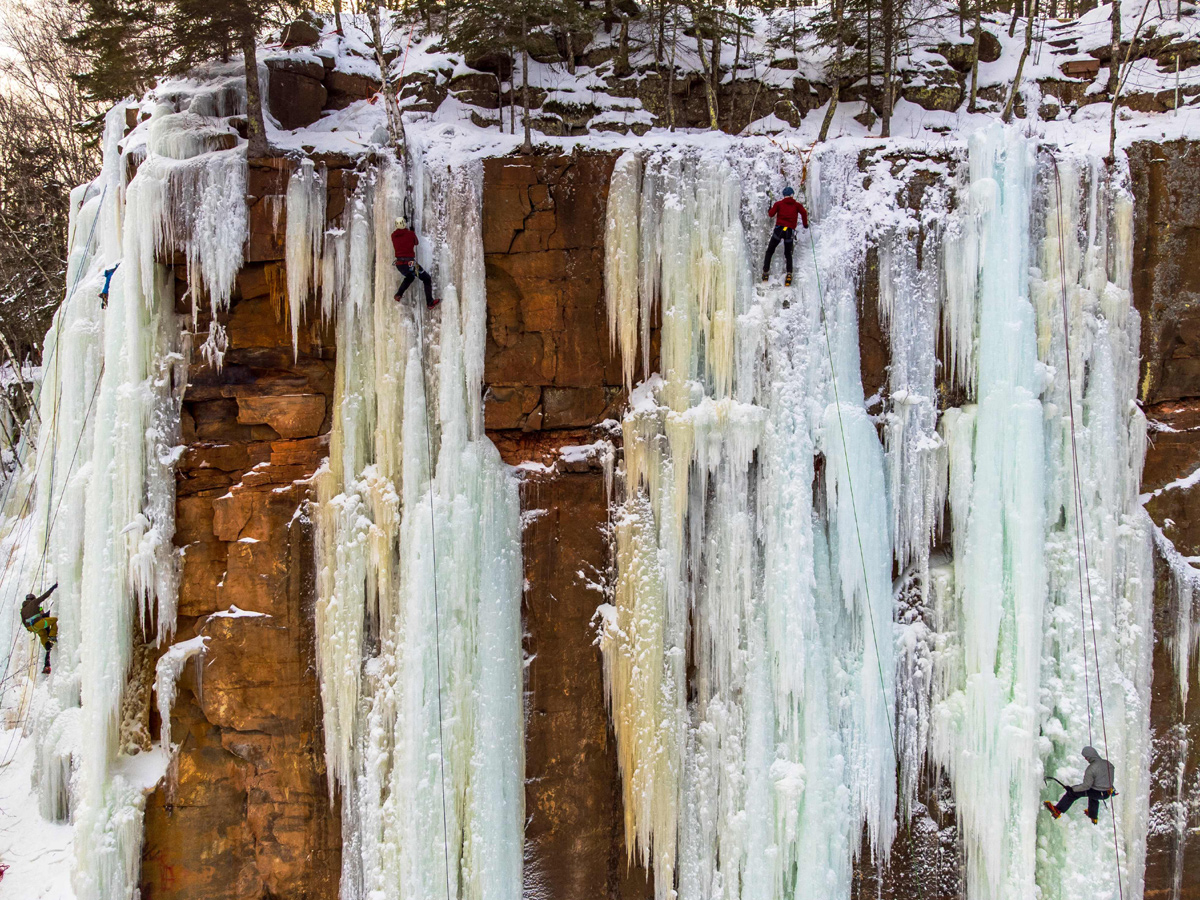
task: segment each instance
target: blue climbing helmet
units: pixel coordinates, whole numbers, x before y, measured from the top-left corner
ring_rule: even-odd
[[[794,191],[792,187],[789,186],[784,188],[782,193],[784,197],[789,197],[794,195]]]

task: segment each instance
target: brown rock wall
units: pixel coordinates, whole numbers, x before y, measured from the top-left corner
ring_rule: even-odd
[[[186,452],[179,468],[177,543],[184,548],[179,640],[203,633],[210,639],[203,665],[188,665],[172,716],[172,735],[181,746],[176,775],[147,805],[142,894],[144,898],[335,898],[340,854],[338,813],[328,800],[312,654],[312,554],[306,522],[295,514],[307,496],[306,481],[326,454],[333,385],[330,336],[308,326],[300,331],[299,359],[293,359],[283,294],[281,201],[290,164],[275,159],[251,168],[251,249],[226,321],[231,347],[221,374],[193,365],[182,417]],[[547,464],[523,482],[527,672],[527,892],[557,900],[648,897],[646,873],[626,866],[619,782],[592,619],[611,565],[604,477],[598,458],[566,465],[560,449],[612,437],[599,423],[619,416],[623,399],[619,361],[611,354],[603,296],[603,227],[611,154],[492,159],[485,164],[484,238],[489,295],[485,423],[506,461]],[[1200,467],[1200,324],[1195,298],[1200,297],[1200,196],[1189,163],[1194,147],[1138,145],[1132,155],[1137,212],[1135,226],[1135,302],[1144,315],[1142,394],[1155,430],[1143,487],[1152,492]],[[1200,783],[1200,716],[1181,706],[1166,642],[1174,627],[1165,577],[1160,577],[1156,608],[1152,828],[1147,865],[1147,896],[1167,896],[1180,859],[1200,860],[1198,838],[1161,826],[1179,798],[1176,776],[1182,753],[1185,787]],[[903,835],[887,872],[865,862],[856,872],[856,896],[913,896],[910,867],[921,858],[924,896],[955,896],[960,889],[952,807],[941,792],[927,799],[942,827]],[[1196,490],[1172,489],[1149,501],[1150,513],[1185,554],[1200,554],[1200,530],[1191,525]],[[863,378],[869,394],[883,387],[889,349],[876,317],[873,269],[864,281]],[[356,175],[336,167],[330,170],[330,218],[336,218]],[[1200,865],[1181,868],[1183,897],[1200,897]],[[213,616],[233,606],[262,616]]]
[[[527,657],[526,786],[526,894],[558,900],[589,900],[600,897],[640,900],[653,891],[642,869],[626,866],[619,776],[604,697],[601,662],[592,621],[611,565],[604,473],[598,457],[567,464],[560,458],[561,447],[592,444],[609,434],[596,424],[618,415],[623,396],[619,360],[611,356],[603,294],[603,231],[612,154],[577,154],[573,156],[495,159],[485,162],[483,225],[488,296],[485,421],[506,462],[538,461],[549,468],[526,477],[523,486],[525,592],[523,610]]]
[[[485,162],[484,242],[488,295],[488,326],[485,380],[489,390],[486,414],[487,428],[535,430],[588,426],[614,415],[622,392],[619,360],[611,356],[603,290],[603,239],[609,177],[615,157],[610,154],[575,154],[571,156],[493,159]]]
[[[184,399],[183,430],[186,449],[177,470],[177,542],[183,555],[177,640],[206,636],[206,654],[186,667],[172,714],[172,740],[179,745],[175,770],[147,802],[141,890],[143,900],[259,900],[267,898],[336,899],[340,866],[340,822],[325,779],[319,703],[313,660],[313,556],[308,521],[299,513],[308,497],[308,479],[328,453],[329,404],[333,387],[332,362],[315,330],[304,329],[299,360],[292,359],[291,337],[277,290],[283,272],[275,263],[257,263],[244,269],[226,323],[231,345],[220,373],[194,361]]]
[[[1150,496],[1145,506],[1154,522],[1185,556],[1200,555],[1200,489],[1168,486],[1200,468],[1200,182],[1195,164],[1200,148],[1191,142],[1137,143],[1130,150],[1131,178],[1135,202],[1133,280],[1134,302],[1142,317],[1140,397],[1151,426],[1141,490]],[[1155,627],[1151,721],[1153,737],[1151,759],[1151,826],[1147,844],[1146,897],[1200,898],[1200,806],[1191,800],[1200,785],[1200,699],[1194,683],[1186,706],[1182,703],[1171,648],[1178,632],[1173,584],[1164,563],[1156,560]]]

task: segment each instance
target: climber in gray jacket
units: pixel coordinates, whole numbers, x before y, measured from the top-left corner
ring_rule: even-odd
[[[1085,746],[1082,751],[1083,757],[1088,761],[1083,780],[1080,784],[1068,787],[1056,805],[1044,800],[1044,805],[1056,820],[1066,812],[1074,802],[1086,795],[1088,799],[1087,814],[1094,825],[1098,822],[1099,802],[1114,795],[1114,767],[1110,762],[1102,758],[1092,746]]]

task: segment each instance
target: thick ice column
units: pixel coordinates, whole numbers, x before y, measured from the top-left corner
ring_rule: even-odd
[[[81,518],[86,523],[80,579],[86,593],[81,602],[79,676],[81,713],[75,847],[77,862],[73,882],[80,898],[128,896],[135,890],[141,834],[142,787],[118,771],[117,727],[136,620],[144,610],[162,637],[173,631],[177,560],[170,543],[174,532],[174,477],[171,469],[178,422],[178,399],[184,380],[173,370],[178,337],[171,273],[154,261],[155,246],[145,233],[159,229],[164,210],[139,202],[139,182],[157,177],[153,170],[139,174],[129,186],[124,214],[125,235],[142,235],[131,244],[151,258],[138,258],[125,249],[121,268],[113,279],[104,320],[102,372],[94,392],[93,428],[85,462],[90,472]],[[120,107],[108,116],[107,131],[111,136],[102,179],[111,179],[103,215],[118,218],[120,157],[115,148],[124,124]],[[60,321],[78,312],[80,297],[60,309]],[[92,279],[113,258],[93,260]],[[76,365],[74,360],[62,359],[62,366]]]
[[[830,719],[839,723],[844,752],[856,762],[839,775],[849,793],[848,819],[842,818],[844,839],[852,854],[831,857],[826,867],[848,886],[850,860],[858,857],[858,830],[865,826],[872,850],[886,860],[896,829],[896,747],[894,743],[894,682],[889,495],[886,488],[883,449],[865,409],[858,344],[857,288],[866,249],[865,224],[853,207],[852,155],[828,153],[820,161],[826,175],[814,187],[813,205],[820,215],[812,270],[805,260],[799,288],[809,314],[810,352],[817,352],[823,381],[820,405],[814,412],[818,448],[824,449],[827,507],[825,530],[827,563],[818,563],[818,605],[827,608],[823,651],[830,659]],[[837,668],[845,665],[849,681],[839,684]],[[839,701],[854,712],[842,718],[838,712]]]
[[[824,310],[814,274],[802,256],[800,280],[787,311],[776,294],[753,292],[743,224],[760,192],[744,196],[738,174],[747,164],[705,151],[672,151],[645,159],[640,202],[639,308],[662,297],[662,372],[634,390],[625,423],[625,498],[617,513],[618,575],[613,605],[603,608],[602,644],[625,790],[628,850],[654,866],[657,896],[710,897],[839,896],[847,892],[864,822],[876,850],[885,855],[894,833],[895,775],[888,714],[892,676],[889,520],[882,448],[863,407],[855,316],[857,267],[865,251],[865,229],[847,209],[829,227],[821,274],[833,292]],[[831,521],[813,521],[814,455],[824,446]],[[608,260],[629,288],[628,259],[611,253]],[[829,314],[830,354],[825,347],[823,313]],[[822,198],[827,210],[840,208],[841,196]],[[837,405],[830,370],[838,372]],[[690,678],[680,664],[692,660]]]
[[[1034,149],[1017,131],[994,127],[970,139],[970,191],[978,223],[979,278],[978,283],[978,406],[974,413],[969,498],[956,498],[967,514],[951,522],[963,555],[955,557],[955,586],[960,595],[964,680],[938,710],[933,753],[949,773],[955,792],[966,852],[968,896],[979,899],[1032,894],[1037,807],[1042,772],[1037,743],[1042,631],[1046,586],[1043,538],[1045,528],[1041,375],[1036,356],[1036,325],[1026,280],[1034,173]],[[966,477],[954,469],[968,461],[954,452],[950,476],[952,502]]]
[[[1110,822],[1101,837],[1079,820],[1040,835],[1038,882],[1048,897],[1073,896],[1085,882],[1095,896],[1118,897],[1118,855],[1126,893],[1140,896],[1148,809],[1149,693],[1152,641],[1149,530],[1138,500],[1146,421],[1130,400],[1136,393],[1140,321],[1131,304],[1129,277],[1131,204],[1118,175],[1108,173],[1098,160],[1047,157],[1040,169],[1044,207],[1040,253],[1031,288],[1038,312],[1040,354],[1054,376],[1046,390],[1047,553],[1049,580],[1043,673],[1049,717],[1042,729],[1051,744],[1046,768],[1063,780],[1073,781],[1084,764],[1078,753],[1084,744],[1093,744],[1116,765],[1119,796],[1111,805],[1117,821],[1116,844]],[[1080,581],[1080,521],[1086,541],[1087,569]],[[1070,381],[1064,327],[1070,339]]]
[[[322,293],[337,323],[337,401],[328,466],[320,475],[318,646],[332,788],[341,792],[344,824],[342,895],[347,898],[518,898],[521,890],[523,811],[520,517],[516,483],[493,446],[476,431],[483,351],[480,327],[485,311],[479,209],[480,166],[472,164],[433,174],[421,167],[415,177],[423,186],[419,230],[424,263],[436,273],[445,300],[434,314],[421,303],[396,303],[390,237],[393,219],[405,208],[405,172],[393,161],[362,184],[339,225],[325,236]],[[453,276],[468,288],[464,307]]]

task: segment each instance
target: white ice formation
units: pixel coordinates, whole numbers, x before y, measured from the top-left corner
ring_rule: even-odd
[[[124,104],[110,111],[105,121],[102,174],[72,193],[66,297],[45,340],[43,378],[36,399],[37,438],[21,447],[22,464],[3,492],[3,599],[9,614],[0,619],[0,643],[11,649],[4,661],[5,679],[21,677],[22,691],[7,691],[23,737],[37,744],[34,776],[44,816],[74,824],[73,890],[78,900],[123,900],[137,896],[145,797],[163,773],[164,755],[140,752],[123,739],[122,715],[137,642],[168,643],[175,629],[179,558],[175,548],[175,465],[180,449],[180,408],[199,305],[204,302],[213,316],[229,303],[247,234],[245,153],[226,119],[245,110],[240,80],[235,78],[202,88],[162,89],[142,106],[142,122],[130,130]],[[47,605],[59,621],[53,675],[33,685],[41,657],[17,620],[22,595],[59,584]],[[174,278],[169,263],[175,253],[187,259],[193,316],[177,316]],[[202,350],[218,366],[224,349],[222,331],[215,321]],[[99,297],[107,272],[112,272],[106,304]],[[168,704],[175,685],[159,680]]]
[[[330,789],[340,792],[343,815],[342,900],[447,897],[451,900],[518,900],[521,895],[524,809],[520,508],[516,480],[483,432],[480,399],[486,306],[481,233],[482,164],[414,165],[411,194],[403,166],[393,162],[371,172],[348,201],[344,222],[317,240],[325,216],[320,174],[300,167],[288,188],[287,267],[296,284],[319,283],[324,314],[334,320],[337,344],[335,411],[328,464],[317,475],[318,583],[317,652]],[[419,259],[444,289],[444,302],[432,313],[419,302],[397,303],[390,232],[408,197],[416,208]]]
[[[797,235],[795,287],[754,286],[769,198],[804,176],[799,156],[745,141],[623,154],[613,171],[607,224],[606,281],[613,341],[623,354],[626,380],[647,360],[651,324],[661,310],[661,370],[635,388],[625,420],[624,497],[614,510],[618,573],[612,604],[602,607],[602,648],[622,776],[628,851],[653,868],[658,900],[850,897],[853,865],[863,850],[885,863],[897,834],[930,815],[928,775],[949,779],[961,833],[967,898],[1118,896],[1118,861],[1126,897],[1140,897],[1147,823],[1152,580],[1149,524],[1137,501],[1146,424],[1135,404],[1139,319],[1130,298],[1132,202],[1121,178],[1096,159],[1063,155],[997,125],[972,136],[967,153],[904,163],[936,174],[917,212],[903,205],[893,162],[861,166],[858,149],[818,148],[806,170],[812,232]],[[1041,800],[1058,796],[1042,775],[1078,780],[1088,742],[1117,764],[1116,832],[1038,815]],[[878,310],[890,357],[884,397],[863,398],[858,314],[870,247],[878,259]],[[1088,540],[1085,579],[1076,538],[1080,521]],[[919,861],[895,878],[920,879],[931,863]],[[1070,405],[1073,400],[1079,483],[1075,490]]]

